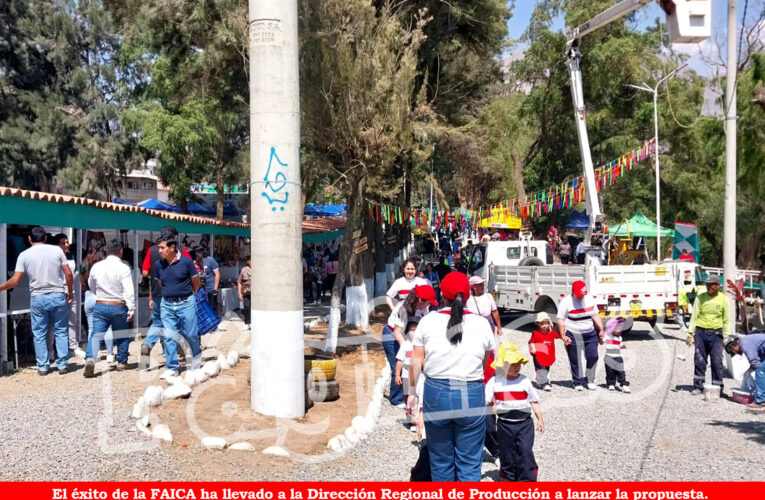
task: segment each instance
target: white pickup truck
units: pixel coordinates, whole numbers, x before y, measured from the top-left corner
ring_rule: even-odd
[[[587,285],[588,293],[594,298],[601,315],[605,317],[623,317],[628,320],[624,330],[629,330],[634,320],[645,320],[654,325],[658,317],[674,318],[678,304],[678,290],[687,271],[693,275],[694,263],[671,261],[658,264],[630,265],[599,265],[595,264],[575,265],[552,264],[552,255],[546,242],[530,241],[482,242],[470,248],[466,257],[468,274],[481,276],[487,281],[487,291],[493,295],[499,309],[533,312],[545,311],[552,315],[556,315],[559,302],[570,292],[574,281],[583,280]]]

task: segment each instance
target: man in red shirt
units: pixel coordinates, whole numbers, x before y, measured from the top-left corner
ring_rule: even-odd
[[[679,260],[686,261],[694,263],[695,259],[693,255],[689,253],[686,249],[683,249],[681,254],[679,258]]]

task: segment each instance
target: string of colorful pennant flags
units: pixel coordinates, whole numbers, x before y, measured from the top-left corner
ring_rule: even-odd
[[[585,200],[585,180],[583,175],[543,190],[538,191],[523,198],[513,199],[472,210],[459,208],[453,209],[432,209],[428,208],[410,209],[397,206],[367,202],[367,217],[391,225],[408,223],[413,227],[456,226],[460,227],[466,224],[475,224],[485,218],[500,214],[506,217],[513,215],[524,220],[530,217],[536,218],[556,210],[571,208]],[[655,152],[655,142],[651,139],[638,148],[627,153],[595,170],[595,183],[598,193],[612,186],[635,166],[643,162]]]

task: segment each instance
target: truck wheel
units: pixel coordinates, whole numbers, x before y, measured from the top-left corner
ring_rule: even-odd
[[[519,265],[522,266],[543,266],[544,262],[540,259],[536,257],[532,256],[529,256],[520,261]]]

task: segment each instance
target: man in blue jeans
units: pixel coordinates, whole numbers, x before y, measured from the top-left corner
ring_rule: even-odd
[[[153,270],[154,266],[160,259],[160,254],[156,244],[151,246],[144,259],[142,266],[142,273],[143,277],[149,277],[151,282],[149,296],[149,307],[152,313],[152,322],[148,332],[141,345],[141,354],[139,367],[148,369],[150,364],[150,354],[151,350],[160,339],[163,330],[163,326],[161,318],[161,307],[162,291],[158,281],[154,276]],[[178,240],[178,231],[172,226],[167,226],[163,228],[160,236],[157,241],[162,238],[174,240]],[[190,255],[184,247],[181,252],[185,256],[190,258]],[[166,354],[163,349],[163,354]]]
[[[197,270],[192,260],[177,250],[178,242],[168,233],[163,233],[158,240],[157,247],[161,258],[152,266],[154,275],[162,289],[161,318],[164,329],[164,336],[166,360],[166,370],[160,378],[165,380],[178,374],[178,347],[181,337],[188,342],[192,355],[192,369],[199,367],[201,360],[201,349],[197,323],[195,294],[201,286]]]
[[[95,304],[93,314],[93,331],[89,337],[85,358],[84,377],[89,378],[94,376],[94,354],[97,354],[99,344],[110,327],[115,337],[114,342],[117,347],[117,370],[121,371],[127,368],[128,353],[130,338],[127,324],[132,321],[135,309],[134,285],[130,269],[122,260],[123,248],[121,242],[115,239],[109,242],[107,246],[107,258],[94,264],[89,273],[88,286],[91,292],[95,294]]]
[[[31,326],[33,333],[35,354],[38,374],[43,376],[49,373],[50,364],[48,354],[47,337],[49,326],[53,327],[57,355],[56,362],[59,374],[64,375],[68,370],[69,339],[68,334],[68,308],[67,303],[72,301],[73,276],[65,255],[60,247],[46,244],[46,231],[37,225],[31,229],[29,236],[31,247],[19,254],[14,275],[7,282],[0,286],[0,292],[14,288],[18,285],[25,273],[29,278]]]

